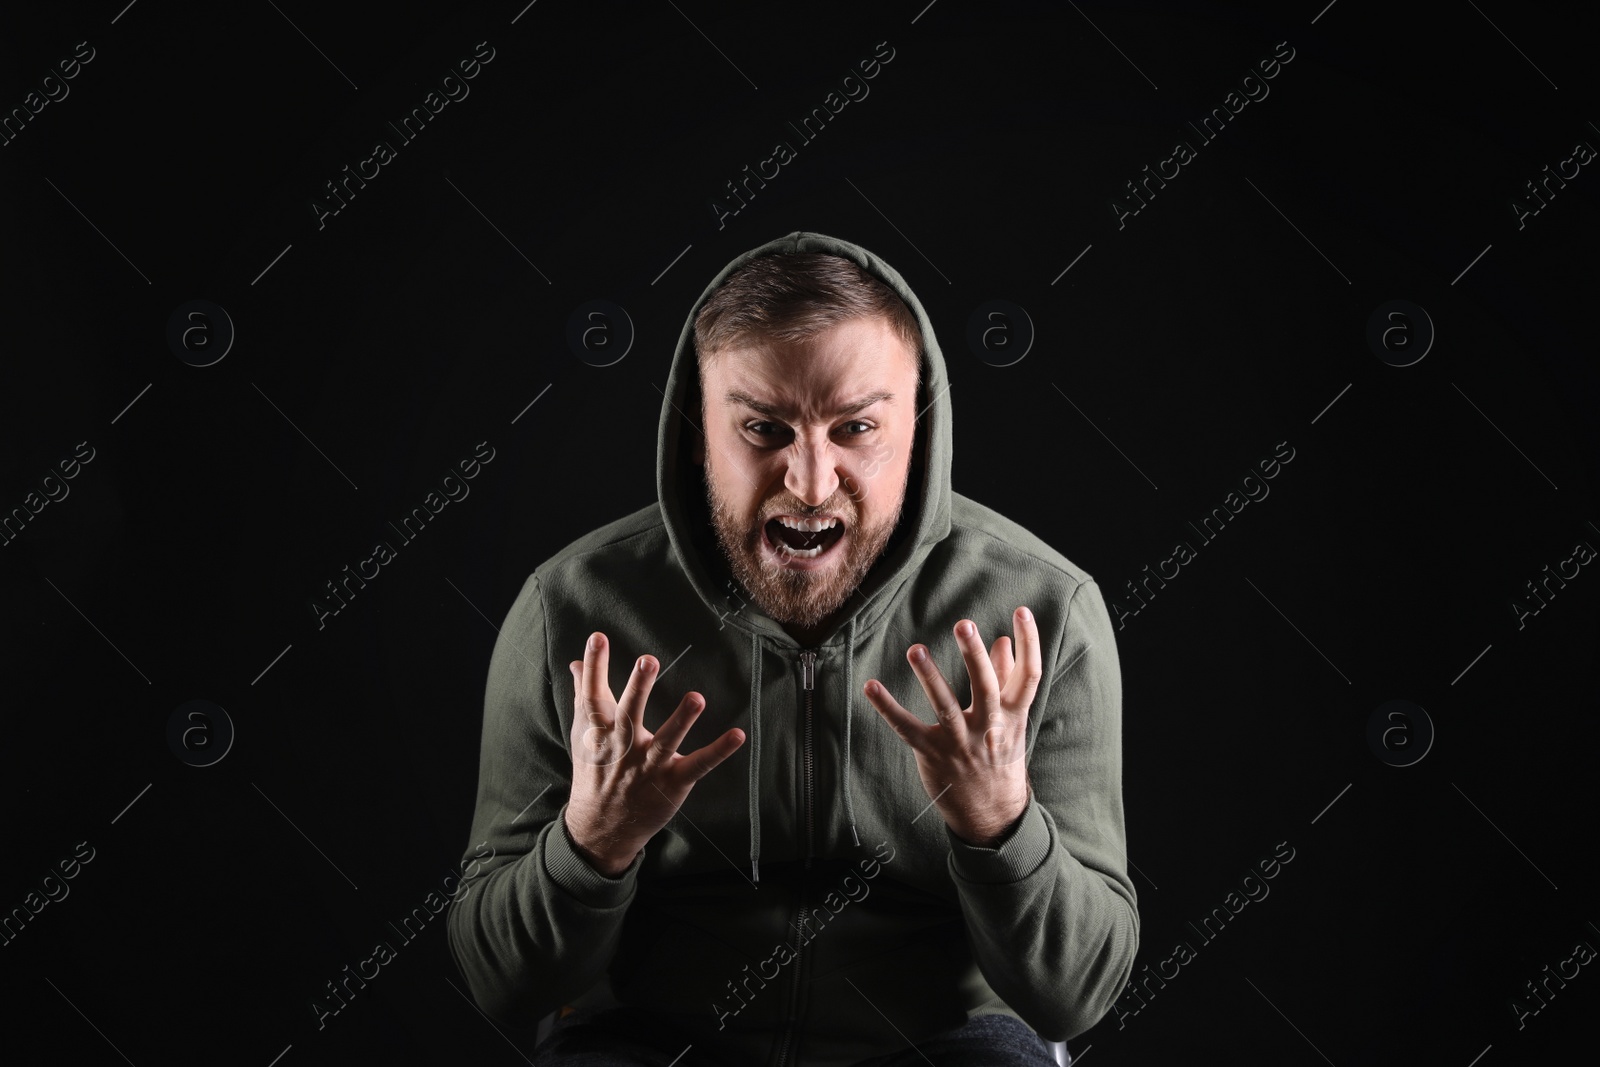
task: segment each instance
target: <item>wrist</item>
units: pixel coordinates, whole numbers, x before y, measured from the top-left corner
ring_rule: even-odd
[[[1031,798],[1031,789],[1023,793],[1020,799],[1003,809],[993,817],[981,820],[948,822],[951,832],[964,843],[972,847],[990,849],[998,848],[1016,829],[1026,814]]]
[[[632,849],[624,856],[614,844],[604,842],[603,835],[591,833],[580,815],[575,826],[570,809],[563,819],[563,828],[572,850],[590,866],[605,877],[616,878],[631,864],[640,849]]]

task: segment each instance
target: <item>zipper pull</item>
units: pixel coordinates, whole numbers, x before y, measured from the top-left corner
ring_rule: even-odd
[[[814,667],[816,652],[804,649],[801,653],[802,679],[802,689],[807,690],[814,690],[814,680],[815,671]]]

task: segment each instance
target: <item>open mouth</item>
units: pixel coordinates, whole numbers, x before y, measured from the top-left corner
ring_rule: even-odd
[[[844,536],[843,522],[835,518],[816,519],[780,516],[769,520],[764,527],[765,539],[779,557],[785,560],[814,560],[830,551]]]

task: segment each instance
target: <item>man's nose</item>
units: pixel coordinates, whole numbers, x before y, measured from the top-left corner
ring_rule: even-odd
[[[838,457],[831,441],[824,438],[820,440],[796,440],[791,447],[791,456],[785,479],[786,488],[807,506],[819,506],[833,495],[840,483],[837,468]]]

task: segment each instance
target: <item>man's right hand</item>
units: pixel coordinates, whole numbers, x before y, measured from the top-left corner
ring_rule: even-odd
[[[703,696],[692,691],[685,695],[673,713],[653,735],[643,727],[643,712],[660,663],[651,655],[640,656],[619,701],[612,696],[608,679],[609,643],[603,633],[592,634],[583,659],[568,662],[575,683],[575,715],[570,747],[573,757],[572,791],[565,815],[567,833],[581,855],[600,872],[613,878],[625,870],[645,844],[670,820],[697,781],[742,746],[746,734],[736,727],[686,757],[675,751],[705,706]]]

